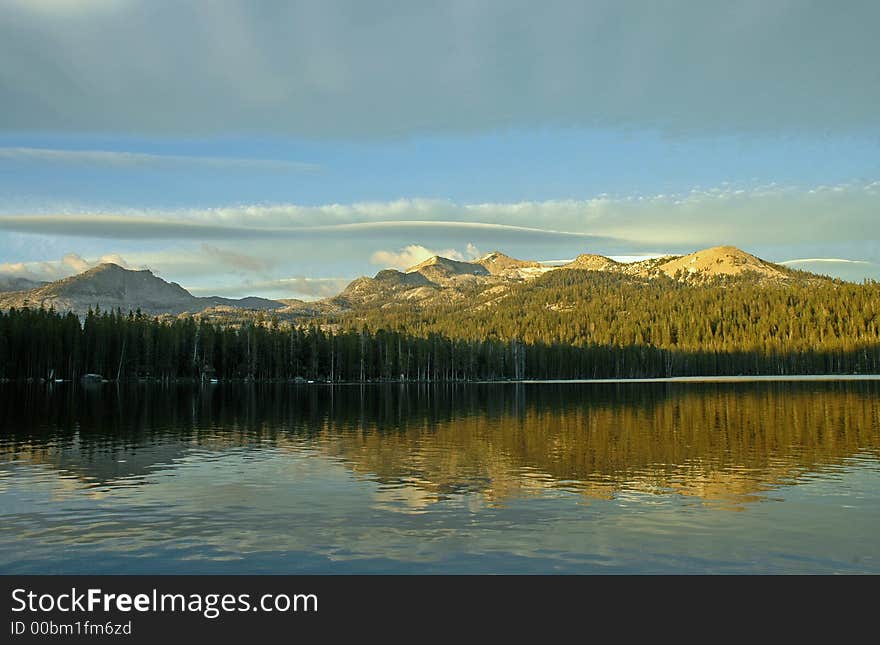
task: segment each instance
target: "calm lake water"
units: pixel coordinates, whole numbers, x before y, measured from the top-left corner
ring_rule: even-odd
[[[186,573],[721,572],[725,573],[880,572],[880,381],[826,382],[558,384],[207,386],[0,386],[0,573]]]

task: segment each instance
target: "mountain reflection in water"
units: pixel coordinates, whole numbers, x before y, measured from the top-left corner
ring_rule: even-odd
[[[400,562],[419,558],[386,548],[388,540],[371,548],[369,532],[405,530],[393,524],[401,521],[429,545],[446,539],[462,526],[426,526],[436,509],[440,518],[496,519],[515,506],[517,531],[531,522],[521,505],[550,503],[559,528],[601,503],[600,520],[623,516],[632,505],[648,511],[651,501],[701,507],[714,514],[760,507],[802,484],[821,480],[826,487],[840,481],[839,472],[855,469],[861,477],[877,477],[880,452],[880,382],[856,382],[760,383],[329,385],[104,386],[93,388],[2,385],[0,428],[0,554],[14,543],[34,547],[17,568],[13,559],[0,558],[0,570],[84,570],[75,553],[69,568],[49,559],[58,545],[137,553],[149,559],[162,551],[179,558],[181,547],[166,542],[182,538],[167,526],[190,522],[195,535],[185,544],[189,559],[219,562],[228,557],[255,571],[294,547],[319,571],[336,550],[339,560],[374,562],[376,570],[400,571]],[[252,535],[252,540],[199,538],[206,522],[193,517],[214,510],[217,521]],[[338,544],[329,526],[356,520],[368,500],[360,546]],[[456,542],[426,557],[435,561],[448,557],[461,565],[462,545]],[[287,539],[284,531],[311,521],[316,542],[309,544],[308,532]],[[878,522],[877,496],[867,503],[867,522]],[[153,518],[155,549],[150,548],[150,528],[137,521]],[[131,570],[127,559],[115,561],[119,572]],[[504,531],[494,535],[493,550],[503,544]]]

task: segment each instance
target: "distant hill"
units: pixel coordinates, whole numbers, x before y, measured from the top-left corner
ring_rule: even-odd
[[[47,284],[46,282],[41,282],[15,276],[0,275],[0,293],[31,290]]]
[[[200,377],[219,373],[222,378],[397,379],[421,380],[519,378],[620,378],[715,374],[875,374],[880,372],[880,283],[855,284],[784,268],[732,247],[717,247],[685,255],[624,263],[588,253],[559,268],[493,253],[469,263],[435,256],[404,271],[389,268],[351,282],[339,295],[317,301],[201,298],[146,271],[131,271],[109,264],[30,290],[0,294],[0,308],[19,310],[0,315],[0,378],[65,378],[96,370],[100,374]],[[104,310],[102,333],[128,326],[127,316],[113,316],[107,310],[136,310],[173,317],[136,322],[154,327],[151,348],[112,349],[69,360],[87,330],[37,307],[82,313],[97,306]],[[198,343],[200,329],[185,319],[188,314],[209,325],[203,345]],[[168,338],[187,336],[190,343],[168,343]],[[226,333],[235,326],[250,330],[247,334]],[[169,352],[177,359],[157,361]]]
[[[438,256],[435,256],[406,270],[406,274],[416,274],[420,275],[429,281],[441,287],[455,287],[472,282],[475,278],[489,276],[490,272],[483,266],[477,263],[458,261]]]
[[[259,298],[232,299],[219,297],[195,297],[178,284],[161,279],[148,270],[129,270],[112,263],[104,263],[77,275],[28,290],[9,293],[0,293],[0,309],[8,309],[12,307],[53,307],[59,311],[71,311],[83,313],[96,307],[104,310],[119,309],[126,311],[139,309],[147,314],[165,314],[196,313],[210,307],[221,306],[255,310],[275,309],[282,306],[280,302]]]
[[[333,316],[403,308],[428,310],[452,304],[462,312],[490,307],[507,297],[513,288],[529,284],[544,276],[570,274],[576,280],[590,280],[595,273],[616,274],[637,281],[667,278],[694,286],[729,281],[750,281],[761,285],[782,284],[807,280],[827,282],[827,278],[789,269],[773,264],[732,246],[719,246],[683,256],[668,256],[627,263],[622,263],[598,254],[583,254],[563,266],[552,266],[533,261],[516,259],[496,251],[470,262],[434,256],[402,272],[392,269],[382,270],[373,277],[360,277],[349,284],[339,295],[310,303],[291,302],[282,312],[294,317]]]
[[[766,261],[733,246],[718,246],[682,256],[669,256],[628,263],[621,263],[600,255],[584,254],[559,268],[621,273],[627,275],[648,278],[655,278],[662,274],[682,282],[693,283],[711,282],[719,278],[739,277],[764,282],[784,282],[797,279],[804,279],[805,275]]]
[[[589,254],[582,254],[569,263],[559,268],[566,269],[575,269],[597,271],[620,271],[624,265],[601,255]]]
[[[429,275],[433,274],[447,277],[451,277],[457,275],[486,275],[490,273],[486,268],[479,264],[471,262],[459,261],[446,258],[439,256],[434,256],[422,262],[407,269],[405,273],[414,273],[418,272],[424,275]]]
[[[720,276],[742,276],[747,275],[760,280],[783,281],[791,280],[796,276],[794,272],[782,266],[773,264],[732,246],[718,246],[693,253],[671,260],[658,266],[659,270],[668,276],[690,281],[705,281]]]
[[[554,268],[534,261],[529,261],[519,260],[506,255],[498,251],[494,251],[474,261],[474,263],[484,267],[487,271],[493,275],[522,279],[536,276],[546,271],[552,270]]]
[[[720,246],[681,256],[670,256],[629,263],[618,262],[602,255],[583,254],[563,266],[551,266],[534,261],[517,259],[495,251],[469,262],[434,256],[405,270],[384,269],[372,277],[363,276],[354,280],[339,295],[310,302],[295,299],[273,300],[255,297],[233,299],[214,296],[198,298],[176,283],[163,280],[147,270],[133,271],[110,263],[100,265],[85,272],[56,282],[42,284],[20,279],[0,278],[0,310],[15,307],[53,307],[57,310],[84,313],[90,308],[136,310],[151,314],[197,314],[219,320],[230,320],[249,316],[255,311],[274,311],[279,317],[291,320],[365,314],[403,308],[418,311],[452,305],[461,313],[491,307],[508,297],[513,289],[520,293],[547,275],[569,275],[573,281],[590,281],[598,274],[614,274],[635,282],[668,279],[694,286],[747,281],[766,286],[805,282],[828,282],[827,278],[773,264],[732,246]]]
[[[396,293],[380,300],[382,306],[356,305],[326,317],[333,328],[404,333],[428,339],[447,338],[455,345],[446,349],[450,370],[469,370],[476,364],[516,378],[529,373],[543,377],[592,378],[713,374],[874,373],[880,370],[880,283],[855,284],[780,267],[733,247],[718,247],[686,255],[623,263],[595,255],[583,255],[566,265],[517,280],[497,275],[478,277],[470,290],[442,288],[429,300],[407,299],[426,287]],[[508,344],[503,353],[482,349],[498,341]]]

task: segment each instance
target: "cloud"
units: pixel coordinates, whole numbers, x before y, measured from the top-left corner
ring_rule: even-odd
[[[880,197],[876,181],[861,181],[824,186],[790,186],[773,184],[745,186],[726,184],[711,188],[695,188],[685,192],[648,195],[599,196],[591,199],[461,204],[447,200],[403,199],[393,201],[307,206],[293,204],[257,205],[185,210],[75,211],[57,214],[0,215],[0,231],[122,240],[231,241],[238,243],[260,240],[304,241],[309,243],[376,240],[432,248],[461,248],[467,243],[495,248],[505,244],[539,244],[598,249],[607,254],[639,254],[690,249],[729,243],[744,247],[839,243],[880,239],[876,218]]]
[[[319,170],[320,165],[277,159],[269,159],[180,155],[164,155],[118,151],[90,150],[75,150],[25,147],[0,147],[0,161],[7,161],[19,163],[46,163],[85,166],[97,166],[127,170],[142,170],[150,168],[201,167],[223,170],[251,170],[283,172],[313,172]]]
[[[657,253],[636,255],[613,255],[608,257],[613,260],[622,263],[632,263],[657,258],[664,257],[672,254],[661,252]]]
[[[211,258],[218,260],[226,266],[253,272],[265,272],[274,267],[276,263],[273,259],[249,255],[228,249],[224,249],[214,246],[206,244],[202,244],[201,249],[203,253]]]
[[[244,275],[268,280],[285,275],[357,275],[376,265],[407,268],[435,254],[470,260],[480,254],[479,249],[498,250],[523,259],[571,258],[581,253],[597,253],[614,257],[688,253],[698,249],[723,244],[733,244],[772,261],[784,261],[800,268],[832,272],[847,279],[880,278],[880,233],[876,221],[880,198],[876,179],[818,186],[726,184],[676,193],[637,195],[607,195],[580,200],[462,203],[446,200],[409,199],[309,206],[295,204],[247,205],[202,209],[105,211],[96,209],[0,216],[0,251],[18,259],[61,256],[63,252],[74,251],[84,258],[95,258],[112,249],[135,266],[155,268],[159,274],[200,288],[240,281]],[[39,274],[61,277],[59,268]],[[830,262],[850,257],[852,262]]]
[[[372,221],[319,225],[262,226],[254,220],[249,226],[242,223],[193,221],[185,218],[171,219],[164,213],[159,213],[160,217],[149,214],[126,216],[97,214],[79,215],[26,215],[0,216],[0,230],[58,236],[76,236],[96,238],[138,240],[151,239],[181,240],[186,239],[206,240],[329,239],[342,237],[385,238],[391,235],[410,235],[417,233],[424,235],[459,233],[502,240],[531,238],[542,239],[578,238],[584,240],[596,237],[590,234],[487,222],[410,220]]]
[[[784,261],[779,263],[798,269],[815,273],[828,275],[850,281],[859,282],[867,278],[880,281],[880,261],[875,262],[840,258],[806,258]]]
[[[392,267],[402,269],[406,269],[427,259],[435,255],[443,255],[420,245],[410,245],[397,252],[381,250],[374,252],[370,257],[370,263],[386,267]]]
[[[74,131],[157,134],[276,133],[307,137],[394,137],[419,132],[467,133],[508,128],[577,127],[649,128],[677,135],[776,131],[850,134],[878,127],[880,41],[876,37],[880,5],[870,0],[848,2],[845,11],[830,12],[826,4],[791,1],[624,2],[547,0],[539,11],[527,0],[454,0],[401,10],[346,0],[311,3],[261,3],[233,0],[217,3],[183,3],[172,0],[17,1],[0,6],[0,128],[9,131]]]
[[[166,252],[133,254],[136,261],[130,261],[118,254],[113,253],[89,260],[76,253],[68,253],[57,260],[48,260],[0,264],[0,282],[8,278],[22,278],[37,282],[58,280],[83,272],[100,264],[110,262],[131,269],[149,269],[166,280],[180,280],[182,276],[202,278],[223,275],[230,265],[229,258],[236,258],[248,266],[250,260],[242,254],[209,247],[201,253],[192,254],[187,258],[181,257],[182,253]],[[215,295],[233,297],[241,297],[251,295],[273,298],[291,298],[314,299],[336,295],[353,279],[346,277],[325,277],[291,276],[262,280],[224,281],[208,286],[197,286],[187,288],[195,295]],[[256,270],[265,271],[267,266],[275,264],[274,260],[268,260]]]
[[[793,264],[829,263],[854,264],[872,264],[870,261],[833,258],[809,258],[807,259],[797,259],[782,261],[778,263],[780,264],[786,265]]]
[[[117,254],[106,254],[94,260],[90,261],[75,253],[68,253],[58,260],[52,260],[28,262],[6,263],[0,264],[0,275],[11,277],[23,278],[36,281],[55,281],[87,270],[103,263],[113,263],[128,268],[132,268],[124,258]]]
[[[271,298],[296,298],[308,300],[323,298],[333,296],[339,293],[353,279],[335,277],[319,278],[300,276],[292,276],[273,280],[257,281],[247,281],[219,286],[201,287],[191,287],[187,289],[195,295],[204,296],[215,295],[229,297],[241,297],[249,295]]]
[[[472,243],[468,243],[464,253],[452,248],[435,251],[418,244],[409,245],[397,251],[378,250],[369,257],[372,264],[404,270],[435,256],[440,256],[455,260],[464,261],[478,257],[480,251]]]

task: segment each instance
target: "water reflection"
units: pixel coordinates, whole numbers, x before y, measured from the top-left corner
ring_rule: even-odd
[[[596,504],[615,503],[598,511],[603,521],[638,510],[655,542],[666,532],[693,535],[706,527],[685,513],[652,517],[652,506],[697,504],[713,513],[748,510],[814,480],[822,482],[822,495],[853,497],[853,508],[861,503],[838,474],[866,466],[874,475],[880,458],[880,382],[787,383],[469,385],[120,387],[0,387],[0,519],[0,569],[16,570],[11,559],[2,560],[3,547],[29,540],[33,553],[28,570],[46,570],[56,548],[99,546],[116,554],[195,561],[246,560],[250,571],[280,560],[299,552],[299,562],[330,559],[371,562],[380,570],[398,570],[388,563],[418,559],[419,548],[437,542],[448,557],[485,556],[503,545],[510,563],[526,556],[516,549],[545,511],[566,535],[542,539],[563,542],[554,558],[597,556],[593,526],[588,550],[576,528]],[[878,523],[876,497],[868,501],[871,527]],[[476,536],[482,552],[474,553],[467,540]]]
[[[880,455],[880,399],[876,382],[828,384],[766,384],[532,385],[404,386],[146,388],[82,390],[72,388],[3,390],[0,453],[2,461],[48,466],[84,485],[104,487],[131,483],[158,469],[179,467],[188,455],[251,448],[296,452],[314,451],[340,460],[354,471],[388,486],[414,489],[400,496],[419,506],[447,495],[477,491],[492,503],[557,487],[575,489],[586,496],[607,499],[622,490],[674,491],[708,500],[748,501],[757,492],[861,453]]]

